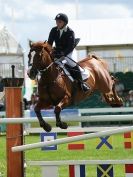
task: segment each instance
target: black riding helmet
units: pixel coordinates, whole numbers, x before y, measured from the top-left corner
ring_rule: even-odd
[[[67,25],[68,23],[68,18],[66,14],[60,13],[56,15],[55,20],[61,20],[65,22]]]

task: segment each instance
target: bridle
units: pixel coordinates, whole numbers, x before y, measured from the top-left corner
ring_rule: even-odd
[[[38,52],[34,49],[30,49],[30,51],[28,55],[29,61],[28,62],[28,66],[31,67],[33,66],[33,62],[32,64],[31,61],[32,54],[31,54],[33,51]],[[42,69],[41,70],[37,69],[38,73],[42,74],[43,73],[47,71],[55,62],[54,60],[53,62],[49,64],[46,68]],[[41,56],[39,57],[42,57],[42,53],[44,53],[42,51],[45,50],[49,55],[48,49],[47,51],[45,47],[43,47],[41,51],[40,52],[41,52]],[[51,54],[50,57],[52,58]]]

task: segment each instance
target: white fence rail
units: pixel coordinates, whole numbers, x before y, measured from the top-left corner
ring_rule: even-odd
[[[111,165],[115,165],[119,164],[120,165],[124,165],[129,164],[127,165],[133,164],[133,160],[129,159],[124,159],[126,160],[69,160],[53,161],[27,161],[27,165],[30,166],[37,166],[41,167],[42,171],[42,177],[48,177],[52,176],[57,177],[61,176],[59,174],[59,168],[57,167],[65,165],[66,167],[66,165],[70,167],[71,166],[75,166],[76,170],[78,168],[78,166],[83,165],[84,167],[83,173],[86,174],[85,166],[88,165],[104,165],[106,164]],[[81,176],[80,174],[80,170],[77,170],[76,172],[75,170],[76,176]],[[69,176],[71,176],[71,172],[73,175],[73,173],[74,172],[69,170]],[[132,175],[133,174],[129,175],[132,176]]]
[[[66,129],[54,128],[56,127],[52,128],[52,132],[61,133],[74,132],[78,132],[76,131],[81,132],[89,132],[87,133],[92,132],[96,132],[105,130],[109,130],[110,128],[110,130],[115,128],[119,128],[119,126],[115,126],[111,127],[112,126],[105,127],[101,126],[101,127],[96,126],[94,127],[80,127],[75,126],[73,127],[69,127]],[[42,133],[44,132],[43,128],[26,128],[25,130],[25,134],[34,133],[32,134],[38,133]],[[125,127],[124,125],[123,127]]]
[[[85,165],[90,164],[88,165],[104,164],[114,164],[112,165],[119,164],[133,164],[133,160],[131,159],[124,159],[120,160],[69,160],[53,161],[27,161],[27,165],[34,166],[55,166],[70,165],[83,165],[81,164]]]
[[[107,115],[91,116],[81,116],[77,117],[79,116],[62,117],[62,121],[71,122],[69,121],[78,122],[103,122],[107,121],[105,122],[121,121],[133,121],[133,117],[132,113],[131,115],[126,114],[128,115]],[[22,123],[29,123],[38,122],[38,119],[36,118],[2,118],[1,120],[0,118],[0,123],[12,124],[17,123],[17,124]],[[48,122],[55,122],[55,118],[53,117],[45,118],[44,116],[44,120]]]

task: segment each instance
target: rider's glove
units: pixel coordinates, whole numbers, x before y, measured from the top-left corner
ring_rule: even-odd
[[[55,58],[60,58],[64,56],[64,52],[53,51],[52,53],[52,57]]]

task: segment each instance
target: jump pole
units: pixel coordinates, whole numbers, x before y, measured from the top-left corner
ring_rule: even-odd
[[[51,146],[55,145],[68,143],[75,142],[77,141],[90,139],[104,136],[108,136],[110,135],[123,133],[133,131],[133,126],[128,126],[130,127],[123,127],[115,129],[103,131],[82,135],[70,137],[58,139],[45,142],[42,142],[30,144],[24,145],[13,147],[12,146],[12,151],[15,152],[30,150],[37,148],[45,147],[47,146]]]
[[[24,177],[24,159],[23,152],[19,152],[15,153],[12,152],[11,149],[12,146],[21,145],[23,144],[23,129],[22,124],[14,124],[10,125],[10,124],[6,126],[6,139],[7,165],[7,177]],[[6,117],[8,117],[8,119],[14,117],[19,118],[17,117],[22,117],[22,94],[21,87],[23,83],[23,78],[15,78],[15,74],[14,71],[15,67],[16,66],[12,65],[12,78],[7,78],[3,79],[3,81],[5,88],[6,113]]]
[[[121,121],[133,121],[133,115],[132,115],[126,114],[128,115],[107,115],[87,116],[83,116],[79,117],[77,116],[73,117],[75,116],[62,117],[62,121],[71,122],[69,121],[76,122],[97,122],[101,121],[99,122],[107,121],[105,122]],[[37,118],[33,118],[29,117],[30,118],[9,118],[11,119],[7,118],[0,118],[0,123],[11,124],[29,123],[38,122],[38,119]],[[43,119],[48,122],[50,123],[52,122],[56,122],[55,117],[44,117]]]

